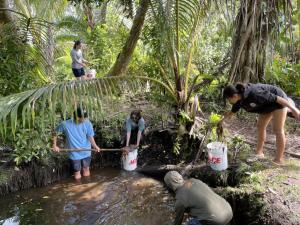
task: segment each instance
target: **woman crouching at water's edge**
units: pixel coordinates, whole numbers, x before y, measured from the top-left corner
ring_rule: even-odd
[[[280,165],[284,164],[284,153],[286,140],[285,136],[284,127],[287,114],[291,115],[296,119],[300,120],[300,111],[295,107],[295,103],[286,94],[283,90],[276,86],[265,84],[254,84],[248,83],[246,84],[238,83],[234,85],[228,85],[223,92],[223,96],[232,106],[231,112],[226,113],[219,125],[222,126],[223,122],[231,117],[242,108],[249,112],[259,114],[257,125],[257,142],[256,153],[252,158],[254,160],[259,159],[264,157],[263,148],[266,136],[266,129],[272,118],[273,120],[273,130],[276,136],[276,144],[277,150],[274,163]]]

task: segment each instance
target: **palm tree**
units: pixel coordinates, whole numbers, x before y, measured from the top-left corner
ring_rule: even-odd
[[[21,117],[24,124],[31,124],[34,119],[37,112],[42,116],[45,109],[49,109],[54,119],[58,109],[66,118],[67,112],[79,104],[87,104],[90,108],[97,107],[100,111],[104,102],[103,97],[115,95],[125,89],[126,85],[134,86],[129,90],[138,90],[145,80],[151,81],[156,85],[166,90],[171,101],[178,105],[179,109],[186,111],[189,99],[193,94],[193,84],[197,81],[197,76],[194,79],[190,87],[190,68],[194,49],[197,38],[197,31],[204,14],[205,9],[209,6],[209,1],[181,1],[177,0],[166,4],[162,1],[156,0],[151,2],[151,16],[148,20],[152,19],[156,21],[160,30],[161,46],[166,49],[166,60],[164,63],[157,61],[161,68],[162,74],[162,80],[146,77],[134,77],[126,76],[118,77],[112,76],[105,78],[90,81],[74,82],[74,81],[46,86],[42,88],[21,93],[0,99],[0,118],[3,135],[8,121],[11,120],[11,127],[14,132],[19,119],[17,118]],[[135,21],[133,27],[141,22],[136,21],[141,15],[145,16],[145,9],[150,3],[146,0],[142,0],[139,8],[135,16]]]
[[[15,128],[19,118],[22,118],[23,123],[31,124],[34,119],[36,113],[41,110],[39,114],[43,115],[43,110],[48,109],[52,112],[51,117],[55,118],[56,112],[62,112],[63,116],[67,117],[67,111],[69,111],[79,104],[88,104],[89,108],[97,107],[101,111],[103,105],[108,104],[107,98],[123,92],[127,85],[131,86],[130,90],[137,90],[142,86],[144,81],[148,80],[163,89],[167,90],[167,94],[170,98],[172,103],[176,104],[179,110],[187,112],[189,100],[195,93],[198,76],[191,74],[191,66],[199,32],[198,31],[202,21],[206,14],[210,6],[211,1],[185,0],[175,0],[171,1],[153,0],[149,3],[145,0],[141,0],[140,7],[145,4],[143,8],[150,7],[146,21],[150,21],[149,29],[154,29],[156,37],[159,41],[158,47],[161,51],[156,61],[161,71],[161,76],[157,79],[146,77],[116,76],[111,76],[90,81],[73,82],[75,81],[56,84],[10,96],[0,99],[0,124],[4,134],[9,120],[13,129]],[[124,64],[119,71],[125,71],[128,63],[117,59],[116,63]],[[135,16],[141,15],[145,16],[145,11],[139,8]],[[124,46],[122,54],[126,55],[126,49]],[[249,13],[249,19],[254,17]],[[144,13],[138,13],[140,9]],[[135,38],[135,43],[139,38]]]
[[[35,64],[34,70],[32,71],[35,75],[36,79],[39,79],[46,83],[52,82],[51,75],[55,56],[58,52],[54,44],[54,26],[53,21],[64,12],[64,10],[68,3],[67,0],[52,1],[44,0],[40,1],[34,0],[27,1],[23,0],[13,0],[13,8],[1,8],[0,11],[9,15],[14,18],[8,26],[17,26],[19,32],[15,33],[9,33],[5,35],[10,35],[14,38],[19,38],[22,43],[26,43],[27,52],[26,53],[27,61],[34,62]]]
[[[254,0],[252,1],[242,0],[235,23],[235,30],[232,45],[232,55],[229,82],[231,83],[239,81],[244,82],[255,82],[264,80],[265,68],[267,61],[267,49],[270,44],[270,39],[273,41],[273,46],[278,38],[281,28],[292,35],[291,28],[292,1],[288,0],[268,1],[270,0]],[[282,22],[282,18],[285,20]]]

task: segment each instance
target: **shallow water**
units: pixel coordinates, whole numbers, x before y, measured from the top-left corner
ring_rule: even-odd
[[[72,224],[89,225],[91,224],[100,225],[163,225],[172,224],[174,212],[174,200],[161,183],[153,179],[145,177],[135,172],[127,172],[120,170],[107,168],[98,171],[94,171],[90,178],[84,179],[80,182],[76,182],[71,178],[50,186],[43,188],[33,189],[4,197],[0,199],[0,225],[21,225],[34,224],[45,225],[49,224],[54,225],[67,225]]]

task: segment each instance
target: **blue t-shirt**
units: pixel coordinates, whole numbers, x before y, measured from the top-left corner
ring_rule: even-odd
[[[91,123],[87,118],[84,122],[80,123],[77,123],[72,120],[74,119],[70,119],[60,123],[56,129],[56,132],[65,134],[66,138],[66,146],[67,148],[76,149],[91,149],[91,144],[89,140],[89,137],[93,137],[94,135],[94,131]],[[70,151],[69,156],[71,160],[80,160],[84,158],[92,156],[91,155],[91,151],[83,151],[81,152],[71,152]]]
[[[138,128],[140,132],[144,131],[145,127],[145,122],[143,118],[139,119],[138,123],[136,123],[129,117],[128,119],[127,117],[126,124],[126,131],[129,132]]]

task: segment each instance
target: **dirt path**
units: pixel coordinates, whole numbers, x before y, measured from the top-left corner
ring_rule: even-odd
[[[270,124],[267,129],[267,139],[265,145],[265,151],[266,159],[251,165],[251,181],[249,185],[261,190],[264,195],[264,200],[267,206],[267,210],[271,217],[273,219],[281,224],[298,225],[300,224],[300,159],[292,157],[288,154],[285,155],[286,159],[286,167],[277,167],[272,164],[271,161],[274,157],[276,147],[275,144],[276,139],[272,131],[272,125]],[[235,118],[225,127],[228,129],[229,135],[242,135],[247,142],[251,143],[253,154],[255,150],[256,138],[256,117],[251,115],[250,117],[244,118]],[[287,134],[287,144],[286,151],[295,153],[295,154],[300,155],[300,139],[299,122],[292,119],[288,118],[286,126]]]
[[[246,118],[234,118],[228,123],[226,127],[230,133],[230,134],[235,135],[243,135],[246,140],[250,143],[256,144],[257,129],[256,126],[256,117],[251,115]],[[300,122],[288,117],[286,125],[286,136],[287,140],[286,147],[286,151],[295,153],[300,155]],[[267,129],[267,136],[265,144],[265,153],[273,155],[276,148],[275,144],[276,138],[273,132],[272,127],[272,123],[271,121]]]

